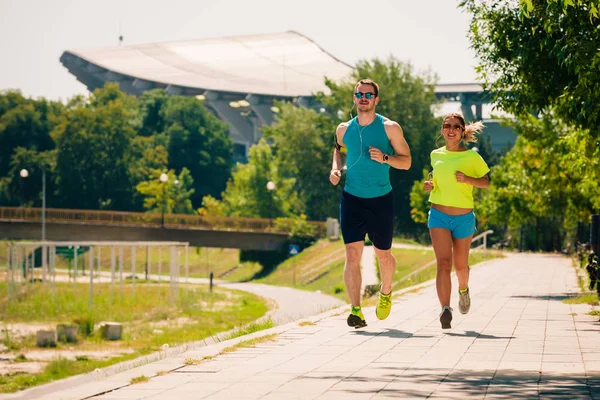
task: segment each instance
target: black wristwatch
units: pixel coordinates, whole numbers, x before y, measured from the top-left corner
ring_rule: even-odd
[[[387,162],[389,158],[389,156],[387,154],[383,154],[383,162]]]

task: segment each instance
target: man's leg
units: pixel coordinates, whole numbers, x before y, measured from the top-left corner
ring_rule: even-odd
[[[379,296],[379,300],[376,309],[376,315],[378,319],[382,320],[387,318],[391,312],[392,302],[392,283],[396,262],[394,257],[391,252],[391,248],[387,250],[381,250],[376,247],[374,249],[378,259],[379,260],[380,272],[382,283]]]
[[[345,244],[346,258],[344,270],[344,278],[349,298],[352,305],[352,309],[347,321],[348,326],[358,328],[366,326],[365,318],[361,310],[360,305],[362,279],[360,267],[360,261],[362,256],[366,231],[366,227],[363,212],[363,207],[360,199],[351,195],[344,191],[341,196],[340,217],[341,229]]]
[[[395,257],[391,254],[391,249],[385,250],[380,250],[375,247],[374,250],[379,262],[379,267],[382,284],[381,289],[381,293],[385,294],[389,294],[392,289],[392,285],[393,277],[396,265],[396,261]]]
[[[360,262],[364,247],[364,241],[348,243],[345,246],[346,254],[346,258],[344,270],[344,278],[348,295],[352,306],[356,307],[360,306],[362,279],[360,267]]]
[[[356,328],[360,328],[367,325],[363,314],[360,305],[362,278],[360,267],[360,262],[364,246],[364,241],[360,241],[345,244],[346,254],[346,259],[344,271],[344,276],[346,287],[352,306],[351,312],[347,319],[347,325]]]
[[[388,194],[378,197],[370,199],[369,204],[369,210],[367,222],[367,233],[373,244],[374,250],[379,262],[379,266],[380,276],[382,283],[380,290],[378,303],[376,307],[376,315],[378,319],[382,320],[387,318],[391,312],[392,300],[392,282],[396,261],[391,252],[394,229],[394,210],[393,193],[389,192]]]

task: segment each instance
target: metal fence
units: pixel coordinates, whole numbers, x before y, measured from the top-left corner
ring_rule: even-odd
[[[46,287],[50,286],[52,294],[56,297],[56,281],[73,282],[73,292],[78,293],[78,284],[89,282],[89,307],[92,308],[94,303],[94,283],[109,283],[111,304],[117,295],[123,297],[124,281],[130,280],[132,298],[136,295],[136,280],[146,279],[147,288],[150,293],[152,281],[156,282],[159,294],[163,282],[169,284],[169,297],[172,305],[179,295],[179,286],[181,278],[181,267],[183,262],[186,285],[189,281],[189,244],[184,242],[73,242],[46,241],[42,242],[10,242],[5,252],[0,257],[0,267],[5,266],[4,273],[9,304],[18,299],[20,294],[27,294],[38,283]],[[140,272],[136,258],[137,248],[146,248],[146,261],[144,271]],[[57,254],[70,260],[66,270],[57,268]],[[168,251],[167,261],[168,277],[164,275],[162,251]],[[151,250],[158,253],[156,266],[151,264],[150,258]],[[127,254],[129,258],[129,265],[126,265]]]

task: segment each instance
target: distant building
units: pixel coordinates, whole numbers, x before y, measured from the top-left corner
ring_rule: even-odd
[[[150,89],[161,88],[170,94],[194,96],[204,103],[219,118],[230,125],[230,134],[235,144],[234,159],[246,158],[250,146],[261,138],[260,126],[272,124],[276,110],[273,106],[274,100],[284,100],[310,107],[318,107],[313,97],[316,92],[329,92],[324,82],[326,78],[337,82],[349,79],[354,67],[346,64],[324,50],[310,39],[296,32],[290,31],[282,33],[216,38],[92,49],[67,50],[63,53],[60,60],[65,67],[91,91],[104,86],[106,82],[117,82],[122,90],[137,96]],[[464,111],[474,110],[481,117],[481,88],[476,84],[460,85],[440,85],[439,98],[459,100]]]

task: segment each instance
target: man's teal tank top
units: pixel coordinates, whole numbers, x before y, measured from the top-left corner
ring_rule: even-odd
[[[384,128],[384,117],[377,113],[374,121],[366,126],[359,125],[357,117],[353,118],[350,122],[343,138],[343,142],[347,149],[347,158],[346,162],[347,168],[345,185],[344,190],[352,195],[363,198],[370,198],[382,196],[388,194],[392,189],[389,177],[389,166],[386,162],[381,164],[376,161],[370,159],[369,146],[374,147],[389,155],[393,154],[393,149]]]

